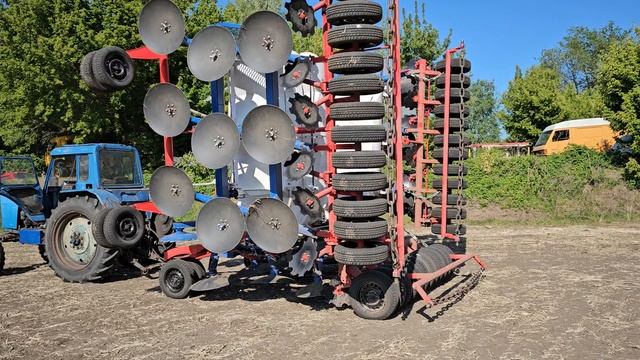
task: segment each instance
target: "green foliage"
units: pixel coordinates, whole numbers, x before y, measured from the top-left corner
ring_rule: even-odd
[[[205,167],[198,163],[194,155],[190,152],[183,155],[175,165],[178,168],[184,171],[195,184],[212,183],[216,177],[214,171]],[[210,185],[208,186],[196,186],[196,191],[207,194],[212,194],[214,187]]]
[[[223,12],[225,21],[237,23],[241,23],[250,15],[255,12],[263,10],[274,11],[272,12],[282,13],[283,9],[283,2],[279,0],[235,0],[228,3]]]
[[[407,15],[403,9],[402,13],[401,36],[402,62],[404,64],[417,59],[426,59],[430,63],[443,55],[445,50],[449,47],[451,36],[451,31],[441,42],[438,30],[426,20],[426,15],[425,4],[423,1],[421,7],[418,6],[418,1],[414,1],[414,13]]]
[[[496,102],[495,87],[493,81],[481,80],[476,80],[469,88],[471,98],[465,105],[470,109],[470,116],[464,120],[469,124],[469,130],[465,133],[465,137],[473,143],[490,142],[498,141],[500,137],[500,125],[496,113],[497,106]]]

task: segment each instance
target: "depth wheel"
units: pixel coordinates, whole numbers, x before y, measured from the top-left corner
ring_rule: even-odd
[[[163,293],[167,296],[174,299],[182,299],[187,297],[190,291],[190,288],[193,283],[193,280],[195,268],[190,262],[179,259],[174,259],[163,265],[159,277],[160,287]]]
[[[351,305],[355,314],[362,318],[372,320],[384,320],[389,318],[396,310],[400,303],[401,294],[398,286],[393,286],[393,279],[388,275],[380,271],[368,271],[360,275],[354,279],[348,291],[348,293],[351,298]]]

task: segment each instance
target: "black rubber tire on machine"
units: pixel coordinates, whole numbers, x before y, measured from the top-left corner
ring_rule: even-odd
[[[167,296],[174,299],[181,299],[185,298],[189,295],[190,289],[194,282],[194,274],[195,268],[190,262],[180,259],[173,259],[163,265],[160,271],[159,278],[160,289]]]
[[[368,218],[377,217],[385,214],[388,210],[388,205],[385,198],[365,197],[361,200],[358,200],[354,197],[346,197],[335,199],[333,205],[333,210],[336,215],[341,218],[351,219],[358,218]]]
[[[468,130],[468,123],[464,122],[459,118],[450,118],[449,123],[450,132],[454,132],[459,131],[462,126],[464,130]],[[434,129],[441,131],[443,131],[444,127],[444,119],[436,119],[434,120],[433,125]]]
[[[335,221],[334,228],[335,234],[339,239],[348,240],[371,240],[383,238],[388,234],[388,225],[386,220],[381,218],[373,218],[371,219],[349,221]]]
[[[46,265],[49,261],[48,255],[47,255],[45,246],[43,244],[39,244],[41,245],[38,245],[38,251],[41,258],[44,262]],[[1,271],[1,267],[0,269]]]
[[[453,178],[449,178],[448,181],[447,185],[448,189],[460,189],[460,188],[464,189],[468,187],[467,181],[465,179]],[[432,183],[433,188],[440,190],[442,189],[442,179],[434,179]]]
[[[327,37],[329,46],[336,48],[350,48],[356,45],[361,48],[368,48],[380,45],[383,41],[384,36],[381,28],[374,25],[364,24],[352,24],[350,25],[336,26],[329,30]]]
[[[357,126],[350,125],[348,126],[338,126],[332,129],[331,136],[332,141],[339,143],[355,143],[378,142],[384,142],[387,138],[387,132],[384,125],[373,125]]]
[[[131,248],[137,245],[144,235],[145,231],[145,224],[143,216],[141,212],[129,206],[119,206],[111,210],[105,217],[103,230],[106,238],[115,248]]]
[[[470,77],[458,74],[451,74],[451,80],[450,84],[451,88],[459,88],[461,87],[466,89],[470,86],[471,82]],[[445,82],[446,80],[444,76],[442,76],[436,79],[436,87],[439,89],[443,89],[446,84]]]
[[[466,219],[467,215],[466,209],[462,208],[457,208],[451,207],[447,209],[446,214],[446,218],[449,219]],[[433,216],[437,219],[441,219],[441,207],[434,207],[432,211]]]
[[[0,242],[0,271],[1,273],[4,268],[5,262],[5,253],[4,248],[2,242]]]
[[[382,173],[343,173],[334,175],[332,183],[335,190],[340,191],[375,191],[385,189],[388,184],[386,175]]]
[[[466,226],[461,224],[448,224],[446,227],[446,232],[450,234],[462,236],[462,235],[466,235],[467,229],[466,231]],[[433,233],[440,236],[442,227],[441,224],[433,224],[431,227]]]
[[[369,120],[382,119],[385,115],[385,109],[384,104],[377,102],[344,102],[340,103],[335,103],[330,106],[331,117],[335,120],[345,120],[349,121],[356,120]]]
[[[462,134],[457,133],[455,134],[450,134],[448,137],[449,147],[460,147],[460,145],[464,145],[468,142],[467,141],[462,135]],[[436,146],[443,146],[444,142],[444,135],[437,135],[433,137],[433,144]]]
[[[378,168],[385,166],[387,161],[386,153],[383,151],[344,151],[342,152],[337,152],[333,154],[333,166],[338,169],[355,169]]]
[[[344,242],[336,246],[334,250],[334,258],[339,264],[358,266],[376,265],[382,263],[388,259],[389,253],[389,248],[387,244],[370,243],[366,243],[364,248],[357,248],[354,243],[348,242]]]
[[[384,66],[384,60],[383,56],[375,52],[359,51],[352,52],[344,52],[338,53],[330,57],[328,61],[328,66],[330,71],[335,74],[365,74],[376,73],[382,70]]]
[[[467,200],[466,199],[463,195],[450,194],[448,195],[447,196],[447,205],[458,205],[458,204],[463,206],[467,204]],[[442,203],[442,193],[438,193],[430,200],[436,205],[441,205]]]
[[[465,74],[471,70],[471,63],[468,59],[454,58],[451,61],[451,73],[459,73],[461,69]],[[446,61],[442,60],[435,64],[434,69],[439,72],[444,72],[446,69]]]
[[[454,147],[450,147],[448,153],[448,158],[449,162],[454,161],[460,160],[464,160],[468,158],[468,152],[464,149]],[[444,152],[442,148],[435,148],[432,153],[432,157],[435,159],[442,160],[444,156]]]
[[[208,275],[204,266],[199,260],[191,258],[186,258],[185,261],[188,262],[192,269],[192,276],[194,280],[196,282],[206,277]]]
[[[105,248],[96,243],[92,233],[91,222],[101,208],[99,202],[94,198],[76,196],[59,203],[58,207],[53,210],[47,224],[45,232],[45,245],[49,260],[49,265],[57,276],[68,282],[85,282],[101,280],[116,265],[116,261],[119,254],[118,250]],[[65,239],[63,235],[67,226],[73,226],[73,232],[78,235],[71,239]],[[76,247],[75,258],[69,254],[68,246]],[[80,222],[81,227],[74,226],[70,223],[74,221]]]
[[[97,51],[92,51],[84,56],[81,61],[80,66],[80,75],[83,81],[92,89],[101,92],[105,92],[111,89],[100,84],[96,79],[94,75],[92,66],[93,58],[96,52]]]
[[[115,247],[104,234],[104,224],[106,217],[113,208],[106,207],[99,210],[96,214],[92,221],[92,234],[97,244],[103,247],[108,248],[113,248]]]
[[[450,88],[450,103],[459,103],[464,101],[468,101],[470,98],[470,93],[460,88]],[[445,99],[445,89],[438,89],[435,94],[434,98],[440,102],[444,103]]]
[[[171,233],[173,229],[173,218],[163,214],[154,214],[151,219],[151,226],[152,230],[156,233],[157,237],[160,238]]]
[[[442,264],[442,267],[449,265],[452,261],[449,255],[453,254],[453,251],[447,246],[443,244],[437,243],[438,244],[433,244],[429,246],[431,249],[440,255]],[[443,276],[443,280],[446,281],[450,280],[452,273],[453,275],[453,270],[448,272]]]
[[[452,176],[456,176],[460,174],[465,175],[467,175],[468,171],[466,165],[462,164],[449,164],[447,171],[448,175]],[[442,164],[437,164],[432,167],[432,169],[434,174],[437,175],[443,175],[444,169]]]
[[[368,74],[362,75],[361,73],[356,75],[346,75],[339,77],[337,77],[329,81],[328,86],[328,91],[334,95],[347,95],[349,96],[354,94],[369,95],[381,93],[384,89],[384,83],[380,76]]]
[[[374,320],[384,320],[393,315],[400,305],[401,299],[400,287],[393,285],[393,278],[381,271],[368,271],[361,274],[353,280],[347,294],[352,298],[350,302],[355,314],[365,319]]]
[[[353,0],[347,1],[335,2],[326,9],[327,20],[331,25],[360,24],[374,24],[380,21],[383,15],[382,8],[379,4],[368,0]]]
[[[106,87],[114,89],[121,89],[129,85],[133,80],[135,71],[134,64],[132,60],[125,50],[114,46],[109,46],[96,51],[92,60],[92,64],[93,74],[97,82]]]
[[[450,107],[450,116],[455,117],[457,117],[462,114],[466,117],[469,116],[470,112],[469,108],[464,106],[463,104],[451,104]],[[444,105],[439,105],[434,108],[433,113],[435,116],[439,117],[443,117],[444,115],[444,109],[445,111]]]

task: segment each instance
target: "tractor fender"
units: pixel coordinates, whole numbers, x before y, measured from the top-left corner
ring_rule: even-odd
[[[18,230],[18,224],[19,206],[16,201],[5,195],[0,195],[0,209],[2,225],[2,228],[8,230]]]
[[[119,197],[108,191],[99,189],[95,190],[77,191],[60,193],[60,203],[68,198],[72,198],[77,196],[81,197],[86,196],[97,199],[100,204],[105,207],[110,207],[112,208],[120,205],[121,201]]]

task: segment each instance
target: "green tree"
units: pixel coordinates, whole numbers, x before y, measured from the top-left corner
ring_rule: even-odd
[[[225,21],[237,23],[241,24],[248,16],[257,11],[266,10],[281,13],[283,12],[283,2],[279,0],[235,0],[229,2],[226,6],[223,12]]]
[[[493,81],[481,80],[475,80],[469,89],[470,95],[470,99],[466,104],[470,109],[470,116],[465,120],[469,125],[469,130],[465,133],[466,138],[473,143],[484,142],[494,142],[499,140],[500,136],[500,124],[496,112],[497,105],[496,103],[495,86]]]
[[[407,15],[404,9],[402,11],[401,38],[402,60],[403,64],[406,64],[413,60],[420,59],[425,59],[431,63],[444,54],[445,51],[449,46],[451,38],[451,30],[443,40],[440,40],[440,35],[437,29],[426,20],[426,9],[424,1],[421,7],[418,6],[418,1],[414,1],[414,13]]]

